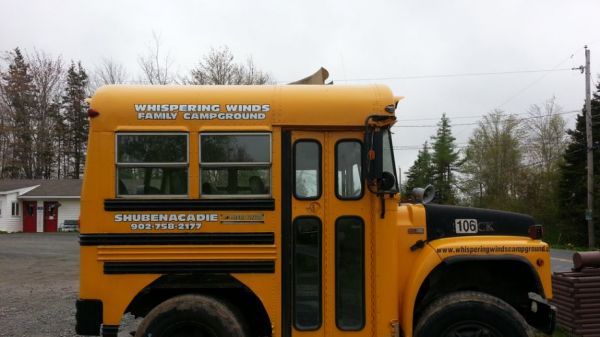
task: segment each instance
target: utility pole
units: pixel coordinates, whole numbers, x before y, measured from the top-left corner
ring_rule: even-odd
[[[572,70],[578,70],[582,73],[585,73],[585,87],[586,91],[585,102],[586,139],[587,155],[587,208],[585,214],[585,218],[587,222],[588,236],[588,247],[593,249],[595,246],[595,233],[593,219],[593,205],[594,193],[593,170],[593,152],[594,148],[592,130],[591,99],[591,81],[590,58],[590,51],[587,46],[584,47],[586,61],[585,66],[580,66],[576,68],[572,68]]]
[[[586,88],[586,98],[585,102],[586,114],[586,126],[587,160],[587,208],[586,215],[588,234],[588,244],[589,248],[595,248],[595,235],[593,217],[594,184],[593,181],[593,147],[592,126],[591,103],[591,87],[590,52],[586,44],[585,49],[585,54],[586,62],[585,66]]]

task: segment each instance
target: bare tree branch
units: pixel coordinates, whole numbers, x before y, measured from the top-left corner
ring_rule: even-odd
[[[173,62],[168,51],[165,56],[163,54],[160,36],[153,32],[153,44],[149,46],[146,55],[140,55],[138,58],[138,63],[140,66],[143,74],[143,78],[142,82],[155,85],[166,85],[174,82],[175,77],[171,70]]]
[[[199,85],[240,85],[267,84],[272,82],[270,75],[258,69],[251,58],[248,58],[245,63],[235,63],[233,55],[228,47],[224,46],[217,49],[212,49],[199,63],[197,67],[191,70],[190,77],[185,83]]]
[[[92,84],[95,90],[102,85],[121,84],[128,82],[128,74],[125,68],[122,64],[117,62],[112,59],[107,58],[103,58],[101,64],[96,67],[93,77]]]
[[[56,153],[55,149],[56,145],[53,141],[53,132],[56,126],[56,117],[59,112],[59,103],[64,77],[64,64],[60,56],[55,58],[41,51],[35,50],[33,54],[28,55],[28,63],[29,63],[34,86],[36,90],[35,96],[35,102],[37,109],[37,115],[32,123],[33,127],[33,144],[36,154],[34,157],[34,174],[36,178],[43,178],[47,179],[51,178],[54,171]]]

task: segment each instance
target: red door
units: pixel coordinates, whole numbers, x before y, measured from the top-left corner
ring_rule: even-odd
[[[44,202],[44,232],[57,232],[58,214],[58,202]]]
[[[22,201],[23,225],[23,232],[37,232],[37,201]]]

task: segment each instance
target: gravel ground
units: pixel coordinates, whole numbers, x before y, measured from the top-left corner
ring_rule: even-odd
[[[75,302],[78,296],[79,250],[78,233],[42,233],[30,234],[0,234],[0,336],[12,337],[35,336],[68,337],[77,336],[74,331],[75,323]],[[126,318],[122,324],[131,327],[135,325],[131,318]],[[118,336],[123,337],[130,335],[124,331]],[[123,329],[131,332],[133,328]]]

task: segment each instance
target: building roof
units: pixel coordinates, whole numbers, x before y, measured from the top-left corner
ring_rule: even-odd
[[[11,191],[24,188],[40,185],[44,180],[34,179],[0,179],[0,192],[4,192]]]
[[[62,180],[47,180],[42,182],[40,186],[20,196],[23,197],[46,197],[50,196],[75,197],[79,197],[81,192],[81,179],[64,179]]]
[[[40,185],[39,186],[30,191],[19,196],[20,197],[30,198],[41,197],[79,197],[81,189],[81,179],[44,180],[18,179],[0,179],[0,192],[3,192]]]

